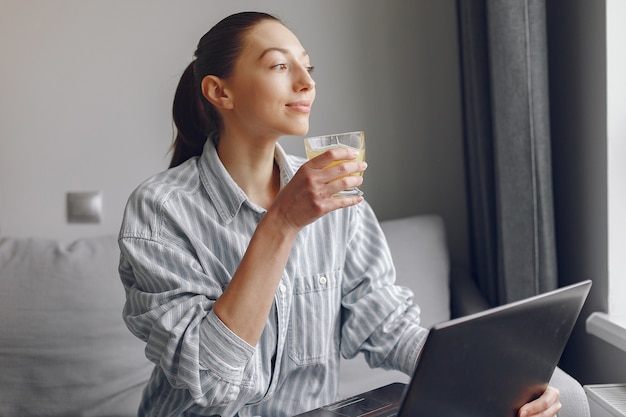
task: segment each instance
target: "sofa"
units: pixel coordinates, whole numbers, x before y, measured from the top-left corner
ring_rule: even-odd
[[[144,345],[127,330],[121,318],[125,295],[117,272],[119,252],[115,236],[84,237],[71,242],[38,238],[0,238],[0,417],[47,416],[127,417],[135,415],[142,390],[154,366],[144,357]],[[398,283],[412,288],[422,311],[422,325],[427,326],[458,316],[478,311],[488,306],[466,273],[450,266],[443,220],[435,215],[421,215],[381,222],[397,268]],[[361,355],[342,362],[340,373],[340,395],[346,396],[395,381],[407,382],[409,377],[398,372],[368,368]],[[589,416],[588,403],[582,385],[557,367],[551,383],[559,388],[564,406],[560,416],[580,417]]]

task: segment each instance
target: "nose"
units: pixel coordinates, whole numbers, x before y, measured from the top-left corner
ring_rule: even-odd
[[[295,84],[295,89],[298,91],[305,91],[310,90],[314,88],[316,84],[309,71],[309,67],[300,64],[297,77]]]

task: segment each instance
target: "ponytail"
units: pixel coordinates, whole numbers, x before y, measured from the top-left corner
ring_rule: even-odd
[[[211,133],[209,127],[209,122],[203,107],[209,107],[210,103],[204,106],[202,102],[204,100],[197,87],[194,72],[195,61],[193,61],[185,70],[178,84],[175,95],[173,105],[173,119],[177,132],[172,147],[172,157],[169,168],[171,168],[179,165],[188,159],[201,154],[207,138]],[[215,109],[209,109],[214,113]]]

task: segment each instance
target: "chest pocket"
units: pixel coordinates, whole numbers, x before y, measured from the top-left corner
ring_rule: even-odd
[[[296,278],[292,281],[293,291],[293,300],[289,330],[289,357],[298,365],[305,365],[324,362],[339,348],[341,297],[341,281],[342,271],[333,271],[325,273],[320,273],[309,276]]]

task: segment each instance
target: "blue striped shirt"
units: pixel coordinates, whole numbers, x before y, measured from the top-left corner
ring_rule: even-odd
[[[336,400],[340,356],[352,357],[363,351],[370,366],[396,369],[411,374],[427,331],[419,325],[419,308],[413,304],[411,291],[394,285],[395,273],[387,243],[373,211],[366,202],[327,214],[299,232],[277,289],[273,306],[258,344],[252,347],[226,327],[212,311],[212,305],[230,281],[265,210],[251,202],[223,166],[212,143],[208,141],[203,154],[151,178],[139,186],[129,198],[119,238],[121,256],[119,272],[127,294],[123,317],[130,331],[146,343],[146,356],[156,365],[139,407],[139,416],[289,416]],[[284,153],[278,145],[274,156],[280,169],[282,186],[290,180],[304,160]]]

